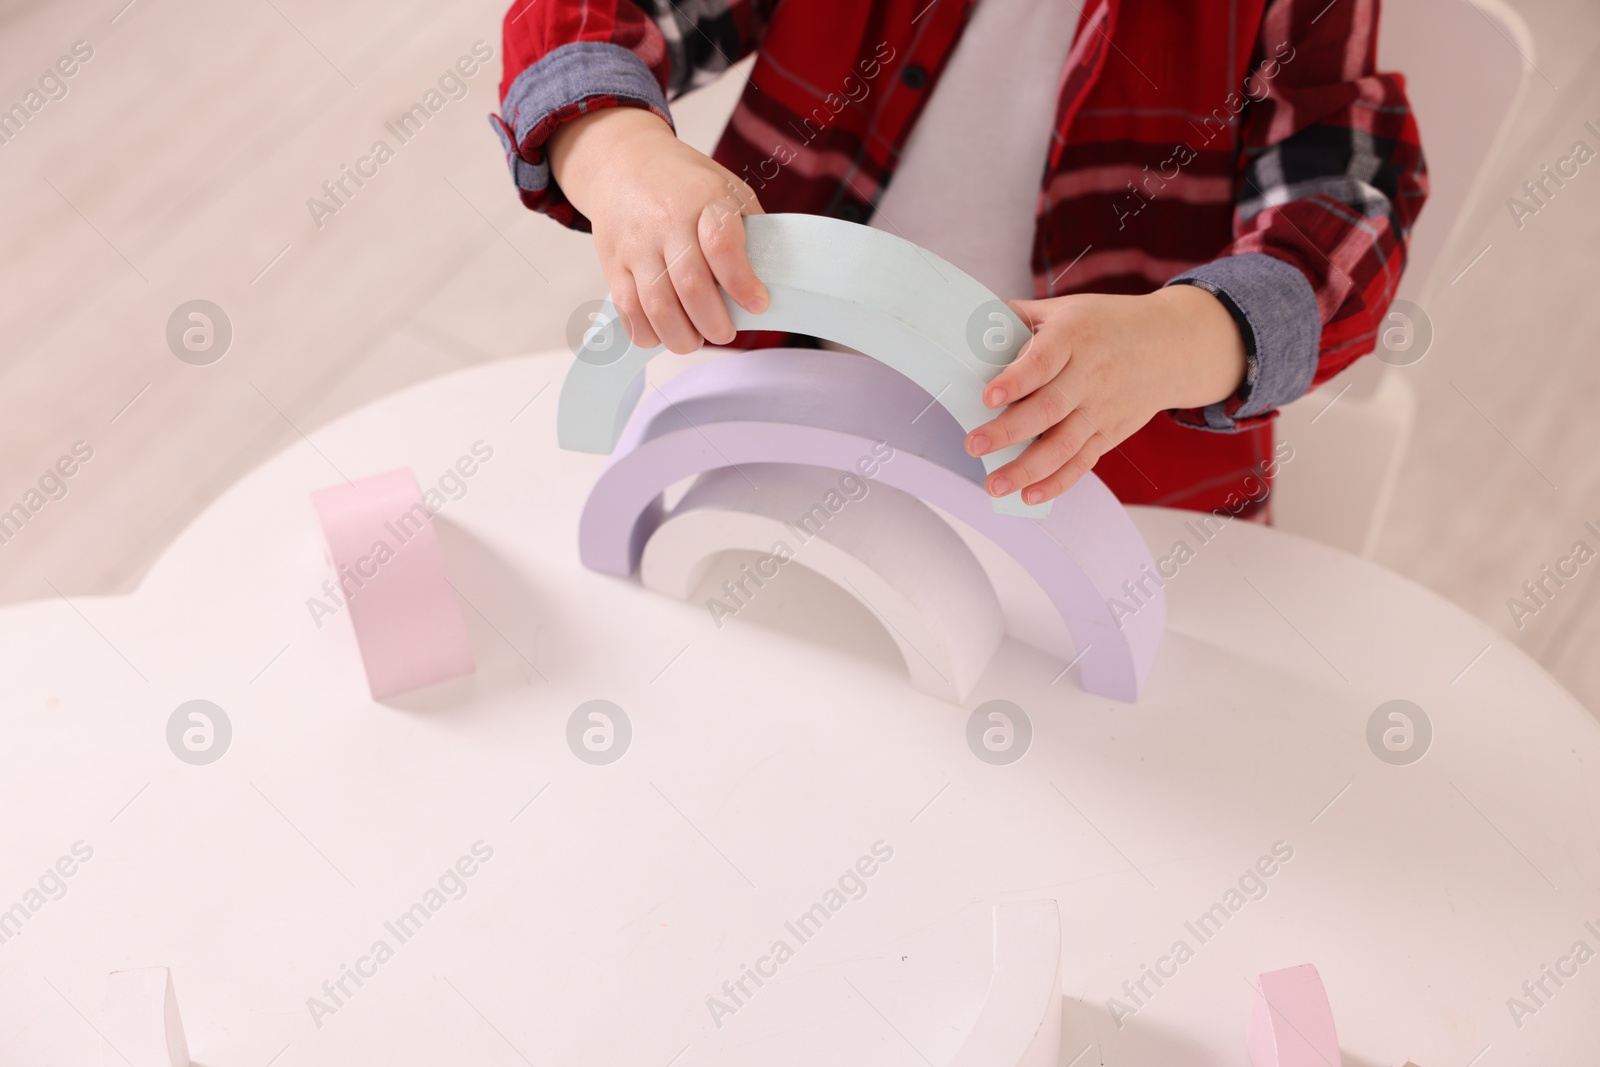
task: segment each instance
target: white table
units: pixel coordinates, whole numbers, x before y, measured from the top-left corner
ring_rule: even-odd
[[[1308,961],[1329,987],[1347,1066],[1575,1063],[1592,1056],[1600,1029],[1600,963],[1588,962],[1517,1028],[1506,1002],[1600,924],[1599,733],[1592,718],[1530,660],[1458,609],[1376,566],[1261,527],[1232,523],[1168,585],[1171,627],[1146,699],[1134,707],[1084,695],[1058,661],[1009,643],[964,708],[913,691],[891,642],[858,604],[794,570],[720,631],[705,610],[578,567],[574,518],[602,460],[554,448],[555,397],[568,357],[553,354],[494,365],[416,387],[319,430],[230,489],[176,541],[134,596],[25,604],[0,611],[6,666],[0,770],[0,907],[10,906],[80,839],[94,852],[0,949],[0,1063],[98,1064],[96,1030],[108,970],[171,966],[194,1060],[205,1067],[322,1064],[941,1064],[957,1047],[986,986],[990,903],[1054,896],[1063,910],[1063,1060],[1082,1065],[1240,1065],[1255,974]],[[410,464],[426,487],[481,438],[495,451],[438,520],[479,663],[475,676],[379,704],[369,700],[346,619],[314,626],[306,605],[326,576],[307,491],[340,479]],[[719,1030],[705,1005],[878,840],[894,857]],[[1033,746],[1018,763],[994,767],[967,749],[967,714],[989,698],[1012,699],[1032,717]],[[582,763],[566,745],[567,717],[596,697],[617,702],[633,723],[631,749],[609,766]],[[189,699],[214,700],[233,724],[230,749],[211,765],[186,765],[166,747],[167,718]],[[1365,728],[1375,708],[1399,697],[1426,709],[1434,738],[1420,762],[1390,766],[1369,750]],[[385,928],[479,840],[494,855],[404,944]],[[1204,945],[1187,928],[1278,841],[1294,854]],[[1181,938],[1195,953],[1118,1029],[1106,1005]],[[317,1026],[306,1003],[382,938],[394,953]],[[1136,518],[1158,558],[1183,533],[1184,513],[1139,508]]]

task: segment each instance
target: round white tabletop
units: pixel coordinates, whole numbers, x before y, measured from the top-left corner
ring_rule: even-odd
[[[415,387],[319,429],[230,489],[178,538],[135,595],[31,603],[0,610],[6,669],[1,760],[0,1063],[96,1064],[107,972],[131,966],[171,967],[193,1059],[204,1067],[321,1064],[942,1064],[957,1050],[986,990],[992,904],[1053,897],[1062,911],[1063,1064],[1241,1065],[1255,975],[1309,961],[1326,981],[1347,1067],[1580,1063],[1600,1033],[1600,784],[1585,771],[1600,755],[1598,724],[1534,663],[1462,611],[1375,565],[1240,521],[1200,541],[1184,512],[1134,510],[1155,557],[1186,539],[1194,553],[1167,587],[1170,627],[1146,695],[1136,706],[1084,694],[1063,662],[1009,641],[960,708],[917,692],[885,631],[849,596],[795,567],[731,621],[578,565],[575,518],[603,460],[555,448],[556,397],[569,356],[549,354],[493,365]],[[378,703],[369,698],[348,619],[309,612],[327,576],[308,491],[402,465],[448,497],[436,521],[479,665],[474,675]],[[1033,738],[1015,763],[986,763],[967,744],[968,716],[994,698],[1024,709]],[[616,703],[632,728],[621,759],[592,765],[567,743],[574,709],[596,698]],[[191,699],[221,707],[232,735],[214,763],[190,764],[168,747],[168,719]],[[1393,735],[1368,743],[1374,712],[1394,699],[1413,703],[1411,736]],[[791,950],[736,1002],[724,991],[782,941]],[[470,477],[444,477],[480,441],[494,452]],[[841,900],[825,921],[790,929],[831,893]]]

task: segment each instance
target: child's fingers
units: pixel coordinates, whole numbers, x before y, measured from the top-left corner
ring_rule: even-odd
[[[726,187],[730,195],[727,202],[742,216],[759,215],[765,213],[754,191],[748,184],[729,174],[726,180]]]
[[[1055,378],[1070,359],[1071,346],[1067,338],[1057,331],[1039,331],[1030,339],[1017,359],[998,374],[985,389],[982,401],[990,408],[1013,402],[1034,392],[1045,383]]]
[[[701,336],[714,343],[725,344],[733,340],[735,331],[730,317],[712,273],[697,245],[691,245],[669,265],[668,272],[682,306],[692,324]]]
[[[1057,309],[1060,298],[1047,298],[1042,300],[1028,299],[1014,299],[1005,301],[1006,305],[1026,323],[1031,331],[1037,332],[1043,324]]]
[[[1067,418],[1077,406],[1077,400],[1064,391],[1058,380],[1052,380],[1010,405],[994,419],[972,431],[967,437],[966,446],[970,455],[982,456],[1041,435]]]
[[[1029,487],[1051,476],[1071,460],[1097,432],[1092,422],[1081,410],[1076,410],[1047,429],[1016,459],[1004,465],[986,479],[985,488],[992,496],[1003,496],[1022,488]]]
[[[1100,457],[1110,450],[1110,446],[1104,437],[1096,433],[1084,444],[1082,448],[1053,473],[1025,488],[1022,493],[1023,503],[1036,504],[1053,499],[1068,490],[1092,470]]]
[[[704,209],[698,223],[699,242],[706,260],[718,283],[739,306],[756,315],[765,311],[770,302],[769,292],[754,272],[745,249],[745,233],[741,214],[720,203],[713,202]],[[749,215],[762,213],[752,194],[746,211]]]
[[[701,339],[682,307],[664,258],[656,258],[634,268],[633,273],[644,315],[661,342],[675,353],[687,353],[698,347]]]
[[[660,344],[660,340],[651,327],[642,307],[632,273],[625,269],[614,274],[608,273],[612,302],[618,313],[632,343],[642,348],[652,348]]]

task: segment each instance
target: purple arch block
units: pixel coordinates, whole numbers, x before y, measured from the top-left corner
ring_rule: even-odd
[[[663,490],[690,475],[747,463],[800,463],[848,472],[882,440],[896,451],[892,459],[880,464],[874,478],[940,508],[978,530],[1015,559],[1040,586],[1065,623],[1077,649],[1084,690],[1128,702],[1136,701],[1152,668],[1167,618],[1160,587],[1138,612],[1114,618],[1108,599],[1123,596],[1122,584],[1155,572],[1152,556],[1125,509],[1098,478],[1090,474],[1059,499],[1047,518],[1034,520],[996,514],[983,487],[984,465],[963,450],[964,434],[954,417],[911,381],[875,360],[845,353],[774,348],[731,355],[685,371],[641,402],[585,503],[579,527],[580,558],[590,569],[619,576],[635,574],[645,544],[665,516]]]

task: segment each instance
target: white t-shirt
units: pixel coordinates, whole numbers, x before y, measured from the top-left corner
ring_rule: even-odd
[[[1039,193],[1053,133],[1062,72],[1078,22],[1078,6],[1065,0],[979,0],[957,45],[906,142],[899,163],[869,224],[921,245],[961,268],[1003,299],[1033,298],[1031,258]]]

